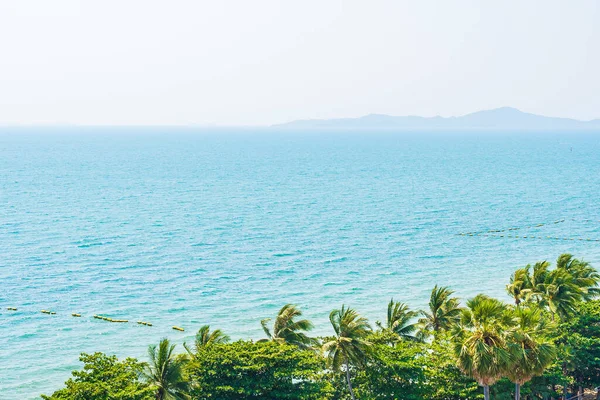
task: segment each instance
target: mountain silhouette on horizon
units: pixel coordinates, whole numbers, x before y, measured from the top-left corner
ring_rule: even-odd
[[[529,130],[544,129],[600,129],[600,118],[589,121],[584,121],[566,118],[549,117],[523,112],[513,107],[502,107],[494,109],[480,111],[457,117],[447,117],[393,116],[381,114],[372,114],[356,118],[324,119],[318,119],[298,120],[271,126],[276,128],[297,129],[525,129]]]

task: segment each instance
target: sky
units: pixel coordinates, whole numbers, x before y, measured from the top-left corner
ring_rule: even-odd
[[[96,1],[0,0],[0,125],[25,124],[140,125],[268,125],[297,119],[355,117],[373,113],[394,115],[451,116],[509,105],[531,113],[588,120],[600,117],[600,3],[596,0],[411,1],[389,0],[349,1],[177,0],[110,0]]]

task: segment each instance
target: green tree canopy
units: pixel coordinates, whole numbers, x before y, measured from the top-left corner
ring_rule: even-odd
[[[560,348],[569,349],[565,353],[565,371],[576,384],[585,388],[592,388],[600,386],[600,300],[594,300],[588,302],[580,303],[574,316],[568,321],[562,324],[559,328],[561,335],[557,341]]]
[[[314,351],[300,349],[296,346],[285,343],[238,341],[226,344],[218,343],[200,348],[195,357],[188,363],[186,368],[192,387],[192,398],[203,399],[235,400],[254,399],[322,399],[327,398],[329,385],[321,378],[326,364]]]
[[[73,377],[66,381],[65,388],[58,390],[49,396],[41,395],[44,400],[105,400],[109,399],[128,400],[151,400],[155,398],[153,389],[146,383],[139,379],[145,365],[130,357],[120,362],[116,356],[109,356],[102,353],[87,354],[83,353],[80,357],[80,361],[84,363],[83,369],[72,372]]]

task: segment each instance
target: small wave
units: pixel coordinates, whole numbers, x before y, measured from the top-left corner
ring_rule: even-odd
[[[268,266],[272,266],[276,264],[275,263],[269,262],[265,262],[263,263],[256,263],[255,266],[260,267]]]
[[[344,283],[336,282],[328,282],[323,285],[324,286],[328,287],[329,286],[340,286],[344,285]]]
[[[417,258],[422,259],[442,259],[446,257],[442,255],[423,255],[425,256],[420,256]]]
[[[95,243],[91,243],[81,244],[76,247],[81,248],[88,248],[92,247],[101,246],[105,244],[106,243],[100,242],[93,242]]]
[[[340,258],[336,258],[324,261],[324,264],[328,264],[342,262],[347,261],[348,258],[346,257],[338,257]]]
[[[21,335],[20,335],[16,338],[19,339],[27,339],[32,338],[37,336],[37,334],[35,333],[26,333]]]

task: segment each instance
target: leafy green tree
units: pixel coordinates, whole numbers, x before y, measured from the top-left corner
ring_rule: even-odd
[[[405,303],[400,302],[396,302],[391,298],[387,308],[387,316],[385,325],[381,324],[378,320],[377,325],[381,330],[385,330],[391,334],[390,336],[394,337],[397,339],[402,339],[415,341],[419,339],[413,335],[418,331],[418,323],[412,323],[412,320],[420,313],[413,311],[411,311]]]
[[[308,349],[315,341],[304,333],[313,329],[313,325],[308,319],[302,319],[298,320],[302,315],[301,311],[297,306],[290,304],[285,304],[280,310],[274,322],[272,331],[269,329],[268,324],[271,320],[270,318],[264,319],[261,322],[262,327],[269,340],[280,343],[286,343],[295,345],[301,348]]]
[[[508,337],[508,349],[512,358],[512,363],[507,370],[506,375],[515,385],[515,400],[520,400],[521,396],[521,386],[536,376],[542,375],[545,369],[551,365],[556,359],[556,351],[553,344],[544,337],[546,333],[546,326],[540,309],[536,307],[521,307],[514,310],[516,324],[515,328],[510,331]]]
[[[191,394],[194,399],[241,400],[252,399],[291,399],[306,400],[327,399],[332,386],[322,378],[326,362],[313,351],[300,349],[296,346],[284,343],[278,343],[271,341],[256,342],[246,341],[238,341],[229,344],[217,343],[210,346],[201,347],[195,357],[187,364],[186,369],[192,387]]]
[[[365,368],[358,370],[353,379],[353,389],[357,397],[361,399],[387,399],[420,400],[428,397],[426,392],[424,366],[426,345],[412,341],[400,341],[393,347],[383,343],[373,344]]]
[[[443,332],[438,335],[435,341],[425,345],[426,349],[422,359],[424,364],[425,384],[426,399],[431,400],[449,400],[478,399],[483,397],[480,391],[479,385],[475,381],[464,375],[457,365],[450,334]]]
[[[170,343],[166,338],[160,341],[158,347],[155,345],[149,346],[148,353],[151,363],[147,366],[144,374],[147,380],[155,388],[155,398],[158,400],[178,400],[187,398],[188,384],[183,375],[183,367],[186,361],[184,357],[179,357],[174,354],[175,345]]]
[[[230,341],[230,337],[218,329],[211,332],[209,325],[203,325],[198,331],[195,337],[194,346],[192,350],[185,342],[183,346],[189,354],[193,356],[199,349],[205,346],[217,343],[226,343]]]
[[[458,321],[461,311],[459,299],[451,296],[455,293],[447,287],[438,287],[436,284],[431,293],[429,303],[429,311],[421,311],[422,317],[419,322],[422,327],[423,337],[433,333],[435,336],[438,332],[450,329],[454,323]]]
[[[459,369],[468,376],[474,378],[484,389],[484,400],[490,400],[489,386],[494,384],[497,380],[501,378],[511,364],[512,358],[507,348],[505,336],[511,321],[508,317],[506,305],[497,300],[481,294],[467,301],[467,308],[461,314],[460,324],[455,330],[455,339],[454,350]]]
[[[580,303],[573,317],[561,325],[559,330],[561,334],[557,341],[558,346],[561,350],[568,349],[563,359],[563,365],[564,371],[571,380],[578,386],[589,389],[600,386],[600,300],[593,300],[588,302]]]
[[[335,333],[334,337],[324,343],[322,348],[327,357],[328,364],[333,371],[339,371],[344,368],[349,393],[352,399],[356,399],[352,387],[350,372],[351,367],[363,367],[367,359],[370,343],[366,338],[372,330],[366,318],[362,317],[353,309],[347,308],[343,305],[341,309],[333,310],[330,314],[329,318]]]
[[[102,353],[87,354],[83,353],[80,357],[80,361],[84,363],[83,370],[72,372],[73,377],[66,381],[66,387],[58,390],[50,396],[42,395],[41,397],[46,400],[104,400],[108,399],[123,400],[150,400],[154,399],[153,389],[146,383],[139,379],[145,365],[132,358],[120,361],[114,356],[108,356]]]

